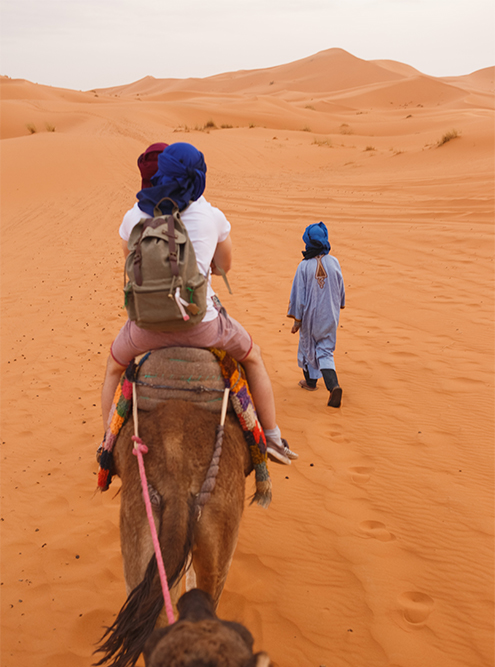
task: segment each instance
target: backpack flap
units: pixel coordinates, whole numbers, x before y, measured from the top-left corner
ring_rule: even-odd
[[[141,220],[132,230],[128,245],[130,252],[126,261],[126,270],[128,282],[125,288],[126,306],[129,318],[145,329],[164,331],[174,331],[188,328],[201,321],[206,311],[206,295],[207,285],[206,278],[199,272],[193,246],[176,209],[171,215],[166,215]]]

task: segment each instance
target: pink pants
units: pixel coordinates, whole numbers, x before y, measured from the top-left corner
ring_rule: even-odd
[[[219,312],[218,317],[207,322],[201,322],[188,330],[177,332],[158,332],[141,329],[133,322],[128,319],[111,345],[111,354],[115,362],[122,366],[127,366],[135,357],[148,351],[164,347],[172,347],[176,346],[206,348],[213,347],[225,350],[237,361],[242,362],[250,353],[253,343],[250,334],[234,319]]]

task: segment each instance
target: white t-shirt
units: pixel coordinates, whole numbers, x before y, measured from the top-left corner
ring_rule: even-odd
[[[197,201],[191,203],[187,209],[181,213],[181,218],[186,228],[195,251],[198,267],[208,281],[207,300],[207,308],[205,316],[202,321],[206,322],[216,318],[218,313],[213,304],[212,299],[214,292],[211,286],[211,272],[210,267],[217,244],[226,240],[231,230],[231,226],[222,211],[210,204],[202,195]],[[153,217],[140,210],[137,203],[125,214],[119,230],[120,236],[124,241],[128,241],[133,228],[141,219]]]

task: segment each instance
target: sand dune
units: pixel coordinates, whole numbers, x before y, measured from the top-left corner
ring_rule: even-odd
[[[136,157],[151,141],[188,141],[204,152],[208,166],[207,199],[224,210],[232,224],[234,248],[233,296],[218,281],[214,284],[229,312],[245,324],[261,347],[274,385],[280,427],[301,459],[289,468],[271,465],[275,499],[268,511],[246,507],[239,542],[219,613],[246,624],[277,666],[476,667],[493,666],[493,355],[494,327],[493,274],[493,81],[494,67],[460,77],[436,79],[395,61],[363,61],[337,48],[294,63],[252,72],[232,72],[200,80],[143,79],[127,86],[83,92],[58,89],[1,76],[2,242],[2,667],[87,667],[103,626],[111,623],[125,597],[118,536],[118,480],[108,494],[95,494],[95,449],[101,437],[99,394],[108,347],[124,320],[121,295],[123,266],[117,230],[124,212],[132,205],[139,184]],[[285,316],[292,277],[299,261],[304,227],[321,219],[329,226],[332,249],[344,271],[347,300],[339,331],[336,363],[344,394],[341,410],[327,408],[324,388],[311,395],[298,388],[297,341]]]
[[[375,82],[395,80],[403,76],[387,67],[383,68],[372,62],[365,61],[355,57],[341,49],[330,49],[295,62],[271,68],[227,73],[201,79],[169,80],[158,80],[148,77],[130,85],[102,90],[100,92],[124,95],[139,93],[146,94],[157,89],[205,91],[219,93],[234,93],[238,92],[263,94],[275,93],[286,88],[291,91],[312,92],[326,92],[350,88]]]
[[[481,89],[489,93],[493,94],[495,90],[495,67],[488,67],[464,76],[458,77],[446,77],[443,81],[456,83],[459,82],[463,87],[468,88],[472,87],[478,90]]]

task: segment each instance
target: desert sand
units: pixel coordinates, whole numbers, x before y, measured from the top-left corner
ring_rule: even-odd
[[[277,667],[487,667],[493,664],[494,225],[494,67],[455,78],[435,79],[399,62],[361,60],[342,50],[332,49],[281,67],[229,73],[205,79],[162,80],[149,77],[126,86],[82,92],[1,77],[2,510],[2,667],[88,667],[104,625],[110,624],[125,599],[119,542],[117,479],[107,493],[96,493],[95,450],[102,437],[99,396],[109,346],[125,319],[122,296],[123,266],[118,227],[141,185],[135,159],[153,141],[188,141],[204,152],[208,168],[206,198],[225,212],[232,225],[235,264],[230,276],[232,296],[217,277],[213,284],[228,311],[245,325],[260,345],[273,382],[281,431],[301,457],[291,466],[269,465],[275,494],[269,510],[246,505],[238,546],[218,614],[245,624]],[[341,409],[327,408],[325,387],[312,394],[298,388],[297,342],[286,314],[291,282],[303,248],[301,237],[306,225],[322,220],[328,225],[333,254],[341,261],[348,305],[342,314],[335,358],[344,395]],[[254,479],[247,479],[247,497],[253,492]]]

